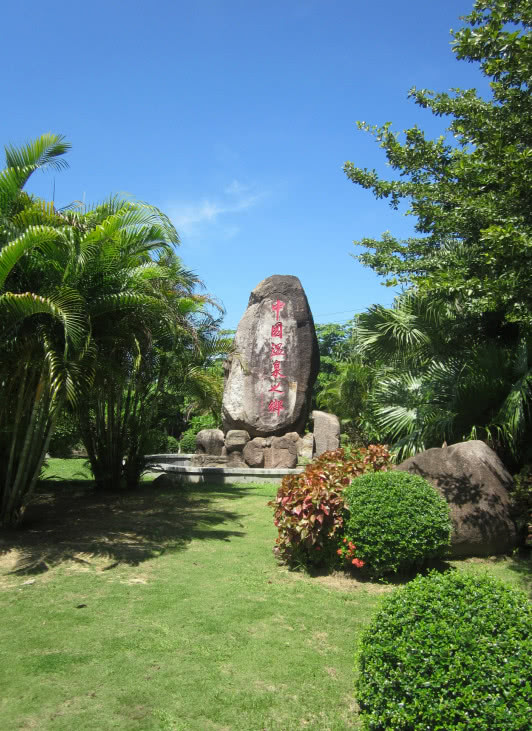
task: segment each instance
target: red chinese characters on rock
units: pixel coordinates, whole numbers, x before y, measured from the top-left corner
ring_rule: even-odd
[[[284,409],[282,400],[274,399],[268,403],[268,411],[271,412],[277,412],[278,415],[280,411]]]
[[[285,378],[286,377],[281,371],[282,362],[280,361],[274,361],[273,364],[273,370],[271,374],[271,377],[275,379],[281,378]]]
[[[278,417],[280,413],[284,409],[283,400],[278,398],[276,394],[283,395],[281,378],[282,379],[287,377],[282,372],[282,367],[283,361],[272,359],[286,356],[283,342],[274,342],[273,337],[279,340],[283,340],[283,324],[280,320],[280,314],[286,303],[278,299],[272,305],[272,311],[275,313],[276,321],[271,328],[270,357],[273,361],[270,376],[273,381],[268,392],[276,395],[269,401],[267,408],[269,413],[276,413]]]
[[[284,307],[285,303],[277,299],[275,303],[272,306],[272,310],[277,313],[276,314],[276,318],[277,322],[279,320],[280,312]]]

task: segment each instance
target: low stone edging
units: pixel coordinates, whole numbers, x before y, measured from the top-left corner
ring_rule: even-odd
[[[187,467],[164,463],[154,464],[149,465],[153,470],[163,474],[170,474],[184,484],[198,484],[207,483],[218,484],[241,483],[268,483],[279,484],[285,475],[300,474],[304,471],[305,467],[287,468],[233,468],[211,467]]]
[[[175,464],[183,466],[187,466],[195,455],[194,453],[161,453],[157,454],[152,454],[146,455],[146,458],[150,460],[150,464],[169,464]]]

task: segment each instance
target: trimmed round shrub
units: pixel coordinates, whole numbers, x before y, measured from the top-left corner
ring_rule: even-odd
[[[369,575],[378,578],[387,574],[419,567],[428,560],[444,556],[449,546],[451,529],[449,508],[446,502],[424,478],[406,472],[392,471],[364,475],[354,480],[344,492],[345,505],[348,511],[345,532],[345,541],[355,544],[357,565],[364,565]]]
[[[532,611],[526,595],[489,576],[475,576],[452,572],[441,574],[433,572],[420,576],[388,597],[361,639],[358,656],[357,696],[366,730],[406,729],[413,731],[430,729],[523,731],[530,728],[530,705],[532,698]]]

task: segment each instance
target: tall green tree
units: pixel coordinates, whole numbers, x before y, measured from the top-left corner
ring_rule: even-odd
[[[367,250],[357,258],[385,278],[388,285],[402,285],[408,292],[393,308],[374,308],[360,320],[367,352],[388,359],[386,369],[379,377],[372,397],[381,428],[386,430],[404,454],[441,443],[445,439],[484,438],[500,448],[509,450],[519,464],[530,433],[530,406],[532,399],[532,199],[529,193],[532,181],[532,104],[530,84],[532,77],[532,6],[529,0],[477,0],[462,29],[452,33],[454,51],[458,59],[478,63],[482,74],[489,79],[491,94],[484,99],[473,89],[439,93],[414,88],[409,92],[416,104],[449,121],[446,135],[432,141],[417,127],[406,130],[403,138],[387,125],[373,127],[360,122],[359,127],[375,135],[397,177],[389,181],[348,161],[344,168],[349,179],[398,208],[403,200],[409,204],[408,214],[415,216],[418,236],[402,241],[387,233],[380,240],[363,239],[357,243]]]
[[[58,135],[46,135],[20,148],[6,148],[6,168],[0,175],[0,524],[18,525],[36,484],[58,415],[67,399],[77,414],[98,487],[136,485],[143,468],[146,442],[156,418],[160,395],[168,378],[172,353],[197,350],[205,340],[208,297],[194,292],[199,279],[185,269],[173,250],[179,238],[169,219],[155,207],[133,200],[113,197],[89,211],[74,207],[57,211],[54,206],[24,193],[25,184],[35,169],[64,167],[62,156],[70,146]]]
[[[163,213],[154,207],[134,201],[114,198],[89,211],[71,212],[68,217],[75,231],[76,249],[83,253],[72,273],[86,306],[91,326],[91,340],[84,362],[94,374],[76,403],[82,438],[99,489],[135,487],[145,466],[145,456],[150,450],[151,435],[157,423],[160,406],[180,354],[197,350],[205,339],[201,332],[209,316],[206,306],[211,299],[194,291],[201,281],[185,268],[172,249],[180,241],[174,227]],[[185,380],[185,369],[180,369],[181,385]]]
[[[454,52],[459,60],[478,63],[482,74],[490,80],[491,96],[485,100],[473,89],[441,93],[413,88],[409,94],[416,104],[449,121],[448,133],[432,141],[417,127],[406,130],[404,139],[392,131],[390,123],[376,128],[360,122],[359,127],[373,134],[385,152],[389,165],[400,175],[398,179],[384,180],[375,171],[359,168],[349,161],[344,168],[349,179],[372,192],[378,198],[386,198],[395,209],[403,199],[410,204],[409,213],[417,218],[416,229],[420,236],[403,241],[385,233],[381,240],[364,239],[357,243],[369,250],[357,257],[387,279],[388,284],[415,285],[419,291],[445,301],[458,300],[464,315],[490,312],[501,320],[516,322],[528,329],[532,326],[532,141],[532,101],[530,84],[532,76],[531,0],[477,0],[471,13],[465,17],[466,25],[452,34]]]

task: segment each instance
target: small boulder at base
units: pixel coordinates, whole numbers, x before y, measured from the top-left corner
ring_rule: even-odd
[[[298,444],[298,456],[299,460],[303,462],[312,460],[314,455],[314,437],[313,433],[306,433],[300,440]]]
[[[297,449],[300,438],[296,432],[292,432],[280,437],[271,437],[271,447],[266,449],[264,455],[264,466],[267,468],[294,468],[297,464]]]
[[[244,460],[242,451],[235,450],[228,453],[227,457],[226,468],[247,468],[248,466]]]
[[[219,429],[202,429],[196,436],[196,453],[199,454],[215,455],[220,456],[224,447],[224,433]]]
[[[261,468],[264,467],[264,461],[265,449],[270,446],[271,440],[268,438],[256,437],[248,442],[243,449],[243,456],[246,463],[249,467]]]
[[[510,512],[510,500],[508,490],[512,485],[512,478],[495,452],[482,441],[472,440],[447,447],[430,449],[413,456],[399,465],[396,469],[420,475],[433,485],[449,504],[453,527],[451,538],[451,553],[453,557],[494,555],[510,551],[516,546],[516,530]]]
[[[225,436],[225,446],[228,454],[234,451],[242,451],[247,443],[250,439],[248,432],[244,430],[230,430]]]
[[[234,341],[235,353],[227,360],[222,409],[224,431],[245,429],[252,437],[279,436],[293,430],[302,434],[309,411],[313,385],[319,369],[319,350],[312,316],[305,293],[297,276],[275,275],[260,282],[250,295],[248,306],[238,326]]]
[[[312,412],[312,417],[314,424],[313,430],[315,446],[315,456],[319,456],[327,451],[339,449],[340,443],[340,423],[338,417],[329,413],[316,410]]]

